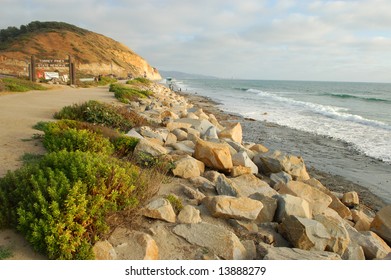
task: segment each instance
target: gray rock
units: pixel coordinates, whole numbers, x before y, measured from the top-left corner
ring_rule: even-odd
[[[241,151],[232,156],[233,165],[236,166],[241,166],[250,167],[252,171],[253,174],[257,174],[258,172],[258,167],[254,164],[245,151]]]
[[[272,173],[270,176],[271,186],[273,186],[279,183],[287,184],[288,182],[292,181],[292,176],[289,174],[283,171],[276,173]]]
[[[238,195],[237,186],[223,174],[220,174],[217,179],[216,186],[216,190],[219,195],[231,196],[235,197]]]

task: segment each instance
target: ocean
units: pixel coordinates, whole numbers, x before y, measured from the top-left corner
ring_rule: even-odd
[[[278,124],[299,130],[337,139],[350,144],[352,148],[368,156],[391,164],[391,84],[367,83],[337,82],[278,81],[206,79],[176,81],[177,85],[186,91],[200,94],[211,98],[221,104],[221,108],[227,111],[239,114],[249,118]]]

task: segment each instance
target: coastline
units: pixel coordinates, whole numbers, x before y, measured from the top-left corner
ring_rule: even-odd
[[[380,161],[367,157],[349,149],[347,144],[337,140],[281,126],[277,124],[264,122],[246,118],[237,114],[225,111],[219,108],[219,103],[208,97],[187,92],[176,92],[187,98],[189,102],[209,113],[213,114],[221,121],[231,121],[235,120],[240,121],[243,129],[243,141],[261,143],[271,150],[278,150],[303,157],[310,175],[314,178],[318,180],[332,191],[341,192],[355,191],[359,194],[360,200],[365,206],[376,212],[386,205],[391,203],[389,200],[383,198],[380,194],[373,191],[374,187],[382,186],[386,187],[387,183],[391,184],[390,165]],[[330,164],[332,158],[332,162],[339,161],[339,165],[334,166]],[[376,167],[371,165],[376,163]]]

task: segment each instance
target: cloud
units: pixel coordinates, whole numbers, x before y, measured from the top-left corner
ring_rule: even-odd
[[[314,1],[284,0],[275,1],[267,0],[220,1],[214,0],[152,0],[140,1],[110,0],[63,1],[49,0],[2,0],[3,6],[8,8],[0,10],[0,28],[25,24],[33,20],[46,21],[50,20],[63,21],[103,34],[123,43],[131,48],[160,69],[179,70],[225,77],[236,77],[266,79],[343,80],[391,81],[387,74],[391,71],[389,50],[391,43],[390,18],[391,1],[383,0],[331,1],[322,0]]]

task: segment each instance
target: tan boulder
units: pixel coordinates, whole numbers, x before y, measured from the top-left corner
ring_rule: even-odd
[[[346,229],[343,222],[341,220],[326,213],[327,214],[319,214],[314,216],[314,220],[315,220],[323,224],[327,231],[330,235],[330,239],[328,241],[326,246],[326,250],[329,251],[334,252],[342,256],[348,247],[350,243],[350,238],[349,234]]]
[[[186,205],[180,212],[178,215],[178,222],[181,223],[190,224],[203,222],[202,221],[200,214],[200,211],[194,207],[190,205]]]
[[[225,138],[230,139],[238,143],[241,143],[242,141],[242,127],[240,123],[236,123],[227,127],[219,133],[218,134],[219,138],[221,139]]]
[[[191,124],[190,123],[174,122],[171,122],[167,123],[166,128],[170,131],[174,131],[172,130],[179,129],[190,128],[191,126]]]
[[[177,142],[177,138],[175,134],[171,133],[169,133],[166,139],[165,144],[167,146],[174,144]]]
[[[324,251],[330,239],[330,235],[327,230],[322,223],[314,220],[291,215],[285,218],[280,225],[279,232],[292,243],[294,247],[301,249],[307,250]]]
[[[372,219],[361,210],[353,209],[351,210],[352,216],[352,218],[355,223],[354,228],[359,231],[369,231],[371,226]]]
[[[117,260],[157,260],[159,257],[159,249],[154,239],[149,235],[143,232],[137,231],[133,231],[125,228],[119,227],[110,235],[109,242],[112,244],[117,255]]]
[[[245,151],[241,151],[232,156],[232,161],[234,166],[241,166],[250,167],[253,174],[257,174],[258,172],[258,168],[254,163],[249,157]]]
[[[381,237],[389,244],[391,245],[391,205],[390,205],[383,207],[376,215],[370,226],[371,230],[376,233]]]
[[[147,154],[151,156],[156,157],[164,155],[168,153],[167,149],[162,146],[157,144],[152,141],[145,139],[140,139],[138,143],[135,148],[134,153],[137,156],[142,156],[143,154]]]
[[[117,255],[112,245],[106,240],[102,241],[97,241],[93,247],[93,252],[96,260],[113,260],[117,259]]]
[[[345,226],[348,231],[351,240],[361,246],[364,252],[366,259],[381,259],[386,257],[390,252],[391,254],[391,249],[384,240],[375,233],[371,231],[359,232],[351,226],[346,222]]]
[[[212,251],[220,257],[227,260],[242,260],[246,258],[247,254],[246,249],[240,241],[238,237],[232,232],[222,227],[215,225],[207,223],[201,222],[203,223],[191,224],[181,224],[176,226],[173,230],[174,233],[186,239],[189,243],[204,247]]]
[[[188,157],[180,159],[174,163],[175,167],[172,171],[174,175],[183,178],[187,179],[189,178],[198,177],[204,172],[205,168],[204,163],[193,158],[189,156]]]
[[[349,208],[345,206],[335,194],[325,187],[322,183],[317,180],[313,178],[310,179],[303,182],[314,187],[321,191],[330,197],[331,197],[332,200],[329,206],[329,208],[330,208],[336,211],[339,215],[341,217],[344,219],[350,218],[351,216],[351,212]]]
[[[343,255],[342,254],[342,259],[347,260],[365,260],[365,255],[363,250],[362,247],[353,241],[351,241],[349,245],[346,249]]]
[[[202,202],[208,209],[211,213],[213,217],[228,219],[242,219],[253,220],[257,218],[259,214],[263,207],[263,204],[259,201],[244,197],[237,198],[229,196],[216,196],[214,197],[206,197]]]
[[[284,195],[279,195],[277,198],[278,206],[276,211],[275,218],[277,222],[280,222],[285,218],[291,215],[312,219],[312,212],[309,203],[305,200],[299,197],[294,196],[289,194],[282,194]]]
[[[199,139],[196,144],[195,148],[194,157],[199,160],[205,163],[205,165],[211,168],[221,171],[230,171],[233,167],[231,154],[230,153],[229,147],[227,144],[215,143],[206,141]]]
[[[236,177],[247,174],[251,174],[252,172],[252,171],[251,167],[239,166],[233,166],[230,176],[231,175],[232,177]]]
[[[265,153],[269,151],[270,150],[261,144],[255,144],[251,146],[250,149],[251,150],[257,153]]]
[[[269,247],[263,260],[341,260],[340,256],[334,253],[322,251],[309,251],[296,248],[276,247]]]
[[[263,207],[256,220],[254,221],[258,224],[272,222],[274,221],[274,218],[277,207],[277,200],[276,198],[267,196],[260,193],[256,193],[252,195],[249,198],[259,201],[263,204]]]
[[[171,223],[175,223],[176,219],[176,215],[172,207],[172,206],[168,200],[163,198],[157,198],[149,203],[143,210],[143,215],[150,218],[157,219],[169,222]]]
[[[291,181],[286,184],[279,184],[275,186],[280,194],[290,194],[307,200],[310,205],[312,210],[312,214],[314,215],[322,213],[326,209],[327,209],[330,204],[332,200],[331,197],[322,192],[315,188],[309,185],[299,181]]]
[[[236,189],[238,196],[247,197],[251,195],[256,193],[260,193],[265,195],[271,197],[278,194],[275,190],[268,185],[268,183],[260,179],[254,175],[252,174],[246,174],[233,178],[229,180],[234,183],[236,187]]]
[[[359,205],[359,200],[358,193],[354,191],[352,191],[350,192],[344,193],[341,202],[342,200],[342,203],[349,207],[351,207]]]

